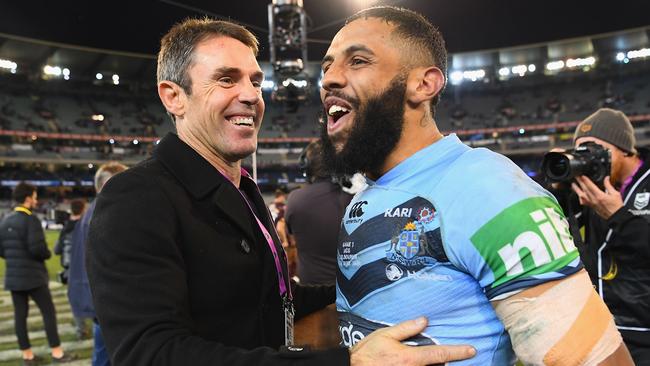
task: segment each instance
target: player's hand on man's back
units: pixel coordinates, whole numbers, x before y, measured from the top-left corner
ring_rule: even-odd
[[[473,347],[466,345],[443,346],[437,345],[415,347],[404,345],[400,341],[418,334],[426,328],[427,322],[426,318],[422,317],[417,319],[403,322],[393,326],[376,330],[358,343],[351,350],[351,366],[363,366],[370,365],[374,366],[387,365],[427,365],[471,358],[477,353]]]

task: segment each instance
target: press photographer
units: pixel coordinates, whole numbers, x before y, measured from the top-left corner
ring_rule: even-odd
[[[542,170],[547,179],[565,186],[569,184],[577,199],[564,201],[563,207],[568,216],[572,216],[571,224],[574,237],[579,235],[579,229],[584,227],[584,243],[579,246],[582,260],[598,292],[614,315],[616,323],[637,365],[650,365],[650,169],[647,151],[635,148],[636,142],[633,127],[624,113],[602,107],[577,126],[574,137],[575,149],[562,152],[550,152],[545,156]]]

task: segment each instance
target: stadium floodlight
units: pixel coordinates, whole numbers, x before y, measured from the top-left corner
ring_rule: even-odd
[[[450,73],[450,80],[453,85],[459,85],[463,80],[467,80],[476,81],[485,77],[485,70],[481,69],[477,69],[475,70],[467,70],[463,71],[457,70]]]
[[[135,139],[131,142],[135,145],[138,145],[139,143],[140,142],[136,139]]]
[[[513,66],[512,69],[511,68],[513,74],[517,74],[520,76],[524,76],[528,69],[526,65],[515,65],[517,66]]]
[[[62,75],[65,76],[70,76],[70,70],[67,68],[63,68],[62,71]]]
[[[565,64],[563,60],[557,60],[559,61],[554,61],[547,63],[546,68],[550,71],[555,71],[564,68]]]
[[[112,77],[113,83],[114,85],[118,85],[119,83],[120,78],[119,75],[115,74],[113,74]]]
[[[528,67],[528,71],[531,72],[531,73],[536,71],[536,65],[534,64],[529,64]]]
[[[626,58],[626,54],[623,52],[618,52],[616,56],[616,60],[618,61],[622,61]]]
[[[62,75],[62,71],[61,67],[57,66],[46,65],[43,69],[44,74],[48,76],[57,76],[57,77]]]
[[[486,74],[484,69],[478,69],[476,70],[469,70],[463,71],[463,78],[466,79],[473,81],[476,81],[485,77]]]
[[[273,80],[263,80],[261,84],[261,88],[265,90],[270,90],[274,88],[275,84]]]
[[[90,163],[87,165],[89,169],[91,169],[95,166],[91,163]]]
[[[115,142],[115,141],[112,137],[110,140],[109,138],[109,143],[112,144],[116,143]]]
[[[105,118],[104,115],[100,114],[93,114],[91,117],[92,120],[95,121],[100,122],[104,121]]]
[[[17,63],[10,60],[4,59],[0,59],[0,69],[6,69],[10,71],[11,73],[15,73],[17,68]]]
[[[463,79],[463,72],[461,71],[454,71],[450,73],[450,80],[453,85],[457,85],[461,83]]]
[[[307,36],[306,13],[304,9],[302,0],[272,0],[272,3],[268,5],[269,37],[271,62],[275,71],[281,74],[295,74],[301,72],[307,59]]]
[[[101,73],[97,73],[95,76],[96,80],[102,80],[103,78],[103,74]]]
[[[595,57],[591,56],[590,57],[582,58],[569,58],[566,62],[566,67],[570,68],[581,67],[592,66],[594,65],[596,61]]]
[[[650,55],[650,48],[642,48],[644,49],[632,50],[627,52],[627,58],[630,59],[642,58],[649,57]]]
[[[282,85],[285,87],[292,85],[297,88],[304,88],[308,86],[308,83],[306,79],[300,80],[296,80],[292,78],[288,78],[282,81]]]
[[[505,77],[509,76],[510,74],[510,69],[507,67],[501,67],[498,72],[500,76]]]
[[[303,6],[303,0],[272,0],[268,7],[270,61],[274,71],[273,75],[274,79],[273,92],[271,96],[274,101],[287,103],[292,109],[296,109],[300,103],[308,99],[308,85],[307,76],[304,71],[307,60],[307,15]],[[299,80],[297,84],[291,81]]]

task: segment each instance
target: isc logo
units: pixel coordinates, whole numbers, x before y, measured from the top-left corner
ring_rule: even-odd
[[[564,256],[568,253],[576,250],[574,243],[569,234],[568,225],[566,221],[552,208],[546,208],[531,212],[530,216],[536,224],[541,236],[536,231],[526,231],[516,236],[512,243],[508,243],[498,251],[499,256],[505,265],[508,276],[514,276],[525,272],[520,254],[524,248],[529,251],[536,267],[549,263],[553,260]]]

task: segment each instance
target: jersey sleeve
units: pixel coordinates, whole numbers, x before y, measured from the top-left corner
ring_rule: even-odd
[[[484,177],[459,186],[465,190],[464,194],[446,209],[450,217],[442,223],[445,227],[445,248],[452,262],[476,278],[490,300],[498,300],[548,281],[556,280],[577,272],[582,266],[564,214],[554,197],[531,179],[513,163],[505,157],[494,154],[477,154],[465,170]]]

